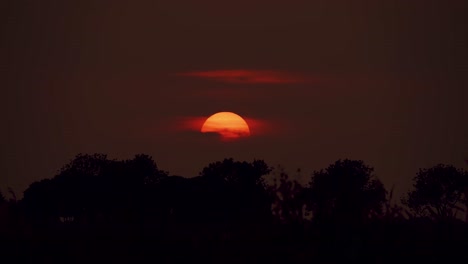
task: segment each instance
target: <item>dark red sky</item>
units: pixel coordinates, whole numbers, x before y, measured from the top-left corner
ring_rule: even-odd
[[[415,172],[421,167],[428,167],[440,162],[462,167],[468,155],[468,3],[460,0],[336,1],[274,1],[258,0],[216,1],[212,0],[186,1],[59,1],[44,0],[40,1],[3,1],[0,8],[1,25],[0,58],[1,116],[0,189],[4,191],[8,185],[20,193],[33,181],[54,176],[56,171],[78,153],[106,152],[112,158],[129,158],[138,153],[151,154],[162,169],[184,176],[196,175],[207,163],[228,157],[244,160],[260,158],[273,165],[281,164],[292,172],[298,167],[302,168],[304,177],[340,158],[362,159],[372,166],[389,189],[395,183],[399,194],[406,191]],[[180,122],[195,117],[208,116],[218,111],[231,111],[263,123],[262,133],[245,140],[225,143],[204,134],[181,130]],[[238,79],[212,75],[213,71],[233,71],[251,74]]]

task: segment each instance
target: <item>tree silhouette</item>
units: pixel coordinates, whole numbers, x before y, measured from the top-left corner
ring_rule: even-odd
[[[462,210],[460,207],[461,203],[466,203],[464,196],[468,185],[467,184],[468,175],[466,171],[458,169],[451,165],[440,164],[428,169],[420,169],[416,176],[413,178],[414,184],[413,183],[414,190],[408,192],[407,197],[402,198],[402,202],[408,206],[414,213],[420,216],[428,216],[437,220],[443,220],[455,218],[458,211]]]
[[[318,251],[320,256],[324,258],[333,258],[332,263],[350,261],[355,262],[364,260],[358,256],[365,256],[364,241],[367,236],[365,231],[371,220],[382,214],[383,208],[386,198],[386,191],[383,185],[373,174],[373,168],[365,165],[363,161],[346,159],[337,161],[326,168],[313,173],[308,190],[308,205],[313,214],[313,223],[317,230],[316,236],[320,239]]]
[[[58,195],[58,189],[53,180],[49,179],[44,179],[40,181],[32,183],[24,192],[22,203],[26,210],[27,215],[31,220],[36,221],[42,222],[48,219],[53,218],[57,218],[57,221],[59,216],[58,207],[57,203],[61,200]]]
[[[143,154],[138,154],[131,160],[126,160],[126,165],[130,171],[129,173],[132,175],[132,179],[139,185],[152,185],[156,184],[168,176],[168,172],[159,170],[155,162],[150,155]]]
[[[59,175],[66,173],[82,174],[86,174],[90,176],[99,176],[102,172],[105,167],[111,162],[105,154],[97,153],[91,155],[87,154],[80,154],[75,155],[74,159],[60,169]]]
[[[58,174],[53,178],[34,183],[24,192],[24,203],[27,209],[37,217],[58,219],[60,217],[72,218],[76,220],[82,219],[95,218],[97,214],[113,215],[120,214],[119,218],[123,218],[122,211],[140,208],[148,185],[155,185],[160,179],[167,177],[167,173],[159,170],[150,156],[144,155],[136,155],[134,159],[121,161],[109,160],[105,154],[78,154],[75,158],[59,170]]]
[[[268,188],[272,196],[272,209],[274,214],[282,223],[295,224],[302,224],[303,220],[304,212],[306,201],[306,195],[305,190],[302,185],[295,180],[291,180],[288,174],[281,168],[279,170],[279,182],[276,178],[273,185]]]
[[[200,178],[209,189],[208,193],[214,194],[210,199],[212,204],[215,201],[217,214],[224,215],[227,222],[240,228],[241,225],[244,231],[249,230],[261,224],[267,224],[271,217],[271,201],[263,177],[271,172],[271,168],[262,160],[254,160],[252,163],[235,161],[231,158],[209,164],[200,173]]]
[[[235,161],[231,158],[216,162],[210,164],[206,167],[200,172],[200,176],[208,178],[214,181],[223,182],[230,185],[240,185],[244,187],[251,186],[259,186],[264,187],[264,181],[263,176],[271,172],[272,169],[262,160],[254,160],[252,163]]]
[[[1,191],[0,192],[0,204],[6,202],[6,199]]]
[[[404,217],[401,207],[392,203],[393,189],[388,193],[373,173],[373,169],[359,160],[338,160],[324,169],[314,172],[307,187],[303,187],[280,168],[277,181],[268,187],[263,178],[273,171],[264,161],[243,162],[227,159],[208,164],[196,177],[169,176],[167,172],[160,170],[150,156],[142,154],[126,160],[112,160],[103,154],[80,154],[59,170],[55,177],[32,183],[20,201],[5,203],[0,192],[0,214],[8,216],[0,219],[0,248],[6,253],[15,252],[17,262],[51,263],[66,262],[165,263],[193,261],[237,263],[241,262],[300,263],[311,261],[325,263],[359,262],[370,263],[393,263],[405,257],[414,258],[421,262],[432,260],[439,262],[467,258],[463,250],[468,244],[468,225],[461,221],[437,222],[440,218],[447,217],[464,203],[468,204],[466,193],[468,178],[466,172],[442,165],[420,171],[415,178],[415,188],[408,196],[414,210],[420,209],[433,218]],[[304,218],[305,210],[312,211],[312,219]]]
[[[8,192],[9,192],[11,196],[10,201],[14,202],[15,203],[17,202],[17,198],[16,194],[12,188],[10,187],[8,187]]]
[[[314,218],[319,221],[358,222],[363,222],[371,216],[382,212],[382,207],[386,199],[386,191],[381,182],[373,176],[373,169],[363,163],[365,162],[358,160],[350,160],[346,159],[337,161],[324,170],[315,171],[310,182],[309,197],[309,205],[313,213]]]
[[[382,214],[379,215],[379,219],[384,221],[386,223],[398,222],[399,223],[405,220],[407,216],[411,216],[413,215],[407,213],[401,205],[394,203],[393,200],[394,187],[393,186],[387,194],[387,197],[384,203]]]

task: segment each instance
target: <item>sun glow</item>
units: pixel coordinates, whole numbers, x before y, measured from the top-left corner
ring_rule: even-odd
[[[220,134],[224,139],[232,139],[246,136],[250,136],[250,130],[248,125],[246,121],[240,116],[234,113],[230,112],[219,112],[206,119],[201,128],[202,133],[212,132]]]

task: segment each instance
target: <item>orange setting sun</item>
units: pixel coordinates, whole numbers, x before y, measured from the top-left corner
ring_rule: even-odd
[[[234,113],[230,112],[219,112],[212,115],[206,119],[201,128],[202,133],[212,132],[220,134],[224,139],[232,139],[241,137],[246,136],[250,136],[250,130],[248,125],[246,121],[240,116]]]

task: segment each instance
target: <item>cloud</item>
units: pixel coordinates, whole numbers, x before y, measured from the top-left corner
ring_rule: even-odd
[[[195,77],[211,80],[230,83],[251,84],[282,84],[303,83],[307,83],[313,81],[313,79],[299,74],[288,72],[281,71],[263,70],[222,70],[200,71],[196,71],[181,73],[177,75]]]
[[[283,136],[294,132],[290,122],[278,119],[273,119],[253,118],[249,116],[243,116],[243,118],[247,123],[249,127],[249,138],[255,138]],[[171,133],[189,132],[198,133],[201,135],[211,134],[213,133],[202,133],[201,129],[204,123],[209,116],[208,114],[204,116],[181,116],[174,118],[170,121],[167,122],[167,126],[170,130]],[[237,132],[232,130],[220,131],[212,131],[220,135],[224,138],[239,138],[238,132]]]

